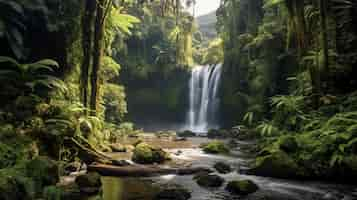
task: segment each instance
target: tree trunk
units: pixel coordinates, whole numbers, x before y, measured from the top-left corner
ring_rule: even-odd
[[[85,108],[86,107],[88,106],[88,92],[89,74],[89,70],[92,59],[93,36],[94,28],[94,24],[96,9],[96,0],[86,0],[85,3],[85,9],[84,14],[82,20],[82,41],[83,55],[83,59],[81,67],[81,78],[80,82],[81,100]]]
[[[104,176],[108,176],[129,177],[151,177],[161,175],[175,174],[180,175],[190,175],[194,174],[207,172],[211,172],[211,170],[207,168],[201,167],[195,167],[173,168],[166,168],[155,166],[145,166],[133,165],[120,167],[116,166],[101,164],[93,164],[88,166],[88,171],[94,171]]]
[[[320,0],[320,13],[321,33],[321,42],[323,54],[323,61],[322,65],[324,70],[323,71],[323,90],[325,93],[328,89],[329,66],[328,43],[328,39],[327,20],[327,4],[326,0]]]
[[[104,33],[105,11],[105,0],[99,0],[99,4],[97,7],[97,14],[95,22],[94,44],[93,57],[93,63],[91,77],[91,88],[90,103],[91,115],[95,116],[97,112],[98,108],[98,101],[100,85],[99,82],[99,77],[98,75],[102,61],[103,51],[104,51],[103,47],[104,39]]]

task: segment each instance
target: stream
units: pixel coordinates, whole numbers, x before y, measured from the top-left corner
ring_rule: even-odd
[[[190,138],[189,140],[193,145],[193,147],[178,149],[174,147],[166,150],[173,154],[173,160],[180,161],[187,164],[188,163],[192,166],[197,166],[212,167],[217,161],[223,161],[230,164],[235,169],[232,173],[226,174],[220,174],[227,182],[232,180],[249,179],[255,182],[261,188],[257,192],[247,196],[233,196],[224,190],[225,184],[219,188],[205,188],[198,186],[194,180],[192,175],[183,176],[169,175],[147,178],[128,178],[106,177],[102,177],[103,187],[103,196],[104,200],[154,200],[155,195],[160,191],[160,188],[170,185],[180,185],[191,191],[191,200],[233,200],[237,199],[258,200],[350,200],[357,199],[357,187],[347,185],[322,182],[315,182],[309,181],[305,182],[247,175],[240,174],[238,169],[244,169],[251,160],[250,156],[243,150],[252,145],[250,142],[239,141],[237,147],[233,149],[231,155],[227,156],[219,155],[207,155],[197,146],[210,140],[206,138]],[[180,154],[176,153],[180,150]]]

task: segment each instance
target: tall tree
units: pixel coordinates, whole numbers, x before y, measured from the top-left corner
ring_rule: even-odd
[[[91,88],[90,103],[91,115],[96,115],[96,111],[98,110],[98,100],[100,87],[99,80],[99,76],[98,76],[102,60],[104,49],[104,37],[105,21],[108,14],[109,13],[112,6],[112,0],[98,0],[97,3],[97,12],[95,21],[94,42],[93,57],[93,61],[91,77]]]
[[[321,41],[323,57],[322,62],[324,63],[322,63],[324,71],[323,77],[324,77],[323,81],[324,83],[323,87],[324,91],[328,90],[328,85],[327,85],[329,73],[329,67],[328,42],[328,38],[327,19],[327,0],[320,0],[319,2],[321,30]]]
[[[81,67],[81,79],[80,83],[81,97],[82,104],[86,107],[88,106],[88,94],[89,86],[88,88],[89,80],[89,72],[90,66],[92,62],[93,41],[94,27],[93,27],[95,19],[95,15],[97,6],[97,4],[96,0],[86,0],[85,3],[85,9],[82,21],[82,41],[83,55],[83,59]]]

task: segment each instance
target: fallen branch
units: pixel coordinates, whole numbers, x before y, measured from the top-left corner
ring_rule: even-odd
[[[180,175],[187,175],[194,174],[202,172],[211,172],[211,170],[207,168],[200,167],[184,168],[163,168],[161,167],[149,166],[133,165],[120,167],[111,165],[98,164],[88,165],[88,171],[93,171],[97,172],[103,176],[107,176],[128,177],[151,177],[161,175],[175,174]]]

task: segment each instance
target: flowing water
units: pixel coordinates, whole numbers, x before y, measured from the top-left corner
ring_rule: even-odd
[[[221,77],[221,73],[222,65],[208,65],[206,66],[200,66],[196,67],[192,70],[189,87],[189,107],[187,124],[186,128],[194,132],[203,133],[212,128],[218,128],[219,124],[218,122],[219,102],[219,98],[218,91]]]
[[[250,179],[260,186],[259,192],[246,196],[234,196],[225,191],[223,186],[219,188],[203,188],[197,185],[192,176],[184,176],[168,175],[150,178],[125,178],[103,177],[103,194],[104,200],[154,200],[154,197],[163,186],[177,184],[183,186],[192,192],[192,197],[190,200],[255,200],[352,200],[357,199],[357,187],[347,185],[322,182],[316,182],[308,181],[306,182],[254,176],[241,174],[238,171],[239,168],[244,168],[250,161],[250,155],[246,153],[245,148],[253,144],[246,142],[239,142],[238,147],[233,150],[232,155],[228,156],[214,155],[209,155],[202,152],[199,148],[191,147],[183,149],[168,149],[169,152],[174,153],[179,150],[183,152],[179,155],[172,155],[174,159],[178,159],[191,163],[192,166],[197,166],[212,167],[215,162],[222,161],[227,162],[235,168],[234,172],[224,175],[220,174],[226,181],[244,179]],[[207,142],[207,138],[191,138],[192,143],[198,144]]]

